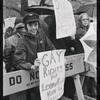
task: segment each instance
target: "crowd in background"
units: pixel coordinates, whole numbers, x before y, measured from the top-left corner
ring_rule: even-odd
[[[88,14],[84,13],[80,14],[77,25],[76,32],[75,36],[71,36],[60,39],[56,39],[56,27],[55,16],[53,15],[45,17],[44,20],[39,19],[39,15],[35,13],[31,12],[29,13],[27,13],[24,17],[20,17],[16,18],[14,25],[14,27],[9,26],[3,34],[3,54],[4,58],[3,62],[4,66],[3,67],[3,71],[4,73],[8,73],[13,71],[22,70],[34,70],[36,69],[38,65],[37,52],[39,52],[57,49],[66,49],[65,56],[70,55],[82,53],[84,53],[84,50],[82,45],[80,41],[78,40],[81,38],[85,35],[88,30],[90,26],[90,22]],[[35,100],[40,100],[40,96],[38,87],[34,88],[36,89],[31,89],[27,91],[23,91],[10,95],[8,98],[8,96],[4,99],[13,100],[26,100],[29,92],[30,93],[31,93],[31,100],[35,97]],[[94,79],[95,78],[87,77],[86,76],[85,81],[83,87],[83,93],[89,96],[96,98],[96,83]],[[72,99],[73,100],[74,98],[75,90],[76,92],[75,87],[73,79],[70,77],[69,77],[65,79],[64,91],[64,95]],[[33,94],[35,94],[33,98],[32,96]],[[3,24],[4,24],[5,27],[5,21]],[[34,44],[35,42],[35,46]]]

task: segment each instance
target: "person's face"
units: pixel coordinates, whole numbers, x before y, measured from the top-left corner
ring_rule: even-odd
[[[82,17],[82,21],[81,19],[83,26],[88,26],[89,24],[89,19],[87,15],[83,15]]]
[[[22,23],[18,23],[15,27],[16,30],[17,28],[17,31],[26,32],[25,27],[26,26]]]
[[[17,28],[18,30],[22,32],[26,32],[25,27],[21,27]]]
[[[30,34],[35,35],[37,33],[38,27],[39,27],[38,22],[29,22],[28,24],[27,22],[27,27],[28,33],[32,33]]]

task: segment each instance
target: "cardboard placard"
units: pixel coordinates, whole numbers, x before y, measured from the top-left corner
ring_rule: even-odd
[[[41,63],[39,67],[39,74],[40,82],[39,86],[40,84],[39,88],[40,87],[41,100],[56,100],[60,98],[63,94],[64,93],[64,89],[65,73],[65,68],[64,63],[65,59],[64,56],[65,50],[52,50],[54,51],[50,51],[39,53],[38,55],[38,59],[39,57],[41,59]]]
[[[38,86],[39,82],[39,71],[38,70],[36,71],[27,71],[21,70],[19,71],[18,71],[7,73],[3,75],[3,96],[9,95],[14,93],[17,92],[31,88]]]
[[[67,56],[65,57],[67,61],[67,64],[65,65],[66,77],[68,77],[76,74],[81,73],[85,71],[85,68],[83,60],[84,58],[83,59],[84,55],[85,54],[79,54],[75,55]]]
[[[74,16],[73,9],[71,3],[67,0],[52,0],[53,2],[55,14],[56,22],[56,37],[57,39],[66,37],[75,35],[76,31],[76,25]]]

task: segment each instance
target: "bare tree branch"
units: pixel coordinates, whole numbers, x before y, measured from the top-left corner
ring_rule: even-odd
[[[5,7],[8,9],[14,10],[20,14],[21,14],[21,11],[18,9],[17,8],[4,5],[2,6]]]

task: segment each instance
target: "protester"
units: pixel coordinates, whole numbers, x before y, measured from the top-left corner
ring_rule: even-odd
[[[80,39],[81,38],[85,35],[89,28],[90,24],[89,17],[87,13],[82,13],[79,17],[78,25],[76,29],[76,38]]]
[[[79,21],[78,26],[76,30],[76,37],[77,39],[81,39],[86,33],[88,30],[90,26],[90,22],[89,17],[87,13],[82,13],[79,17]],[[94,78],[86,76],[84,81],[83,88],[83,92],[84,94],[89,96],[92,97],[96,98],[96,83]],[[89,83],[90,83],[90,84],[89,85]]]
[[[6,39],[4,53],[4,60],[6,64],[6,68],[7,72],[15,71],[16,69],[13,63],[13,56],[15,49],[16,46],[18,41],[19,41],[19,38],[22,38],[22,34],[23,35],[25,31],[24,32],[25,28],[24,30],[24,24],[22,23],[23,19],[21,17],[17,17],[19,18],[16,18],[14,32],[13,33],[15,34],[10,37]],[[16,20],[21,20],[19,22]]]
[[[13,28],[9,26],[6,30],[5,35],[5,39],[6,39],[11,36],[13,35]]]
[[[24,38],[19,40],[18,43],[17,48],[16,46],[15,57],[15,62],[16,62],[15,64],[17,69],[30,70],[35,70],[39,65],[39,60],[37,58],[37,53],[40,52],[51,50],[55,49],[54,45],[51,42],[46,35],[46,33],[45,35],[41,29],[39,29],[39,15],[33,12],[30,13],[28,13],[24,16],[23,21],[24,25],[25,23],[26,34],[24,34]],[[39,96],[40,97],[39,91],[39,87],[34,87],[32,90],[35,95],[36,93],[36,95],[40,100]],[[35,100],[37,100],[36,97]]]
[[[83,47],[81,43],[78,39],[75,38],[75,36],[71,36],[59,39],[56,39],[56,27],[55,16],[53,15],[51,16],[47,16],[49,17],[45,18],[45,22],[46,22],[48,26],[49,36],[50,39],[56,48],[57,49],[66,49],[65,56],[76,54],[83,53],[84,52]],[[64,90],[64,96],[68,97],[72,99],[74,98],[75,91],[75,87],[73,79],[74,78],[68,77],[65,79]]]
[[[6,71],[9,72],[16,71],[17,70],[13,62],[15,61],[13,59],[14,57],[13,58],[15,50],[18,40],[19,41],[20,38],[21,40],[24,33],[25,31],[26,33],[25,28],[25,27],[23,23],[21,22],[23,22],[23,18],[21,17],[17,17],[15,21],[15,25],[13,34],[15,34],[11,36],[6,39],[4,51],[4,60],[6,64]],[[23,91],[9,95],[9,100],[26,100],[26,91]]]

